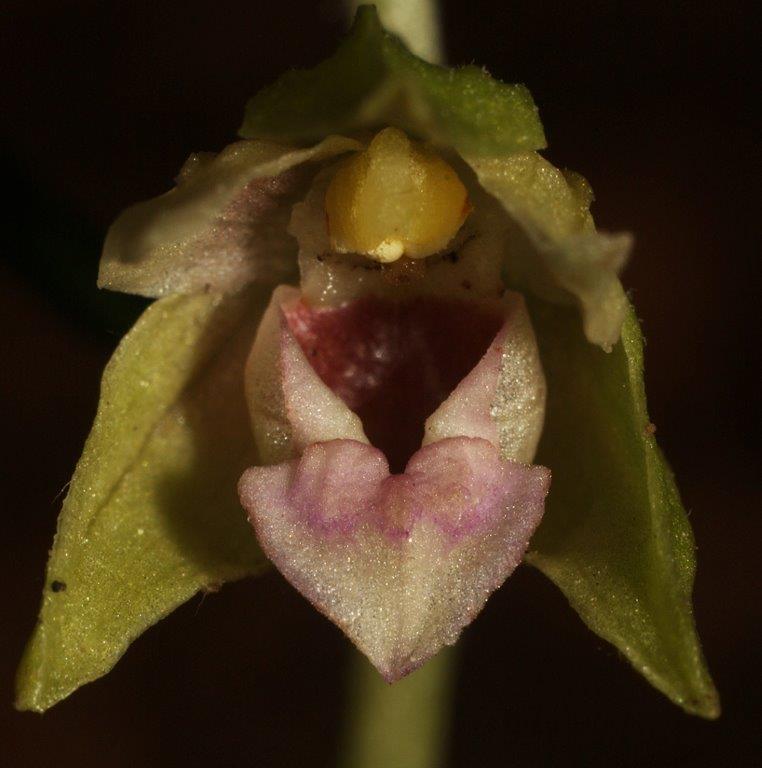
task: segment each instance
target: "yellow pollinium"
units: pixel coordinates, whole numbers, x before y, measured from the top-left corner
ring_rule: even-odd
[[[469,211],[467,192],[454,170],[437,154],[412,141],[401,131],[395,128],[386,128],[378,133],[365,150],[354,155],[340,166],[328,187],[325,201],[331,247],[336,251],[362,254],[381,263],[393,262],[402,257],[423,258],[444,249],[460,229]]]

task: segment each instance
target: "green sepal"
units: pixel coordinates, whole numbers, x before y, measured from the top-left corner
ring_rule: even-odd
[[[691,598],[695,569],[694,539],[671,472],[656,443],[647,412],[643,376],[643,340],[638,322],[631,305],[625,318],[620,341],[609,355],[585,340],[575,311],[536,300],[530,305],[548,384],[546,423],[536,462],[552,468],[553,478],[543,521],[531,544],[528,559],[560,587],[578,614],[592,630],[615,646],[649,682],[689,713],[712,719],[719,715],[719,700],[703,659],[692,613]]]
[[[528,292],[544,300],[561,304],[577,304],[582,314],[584,334],[589,341],[609,351],[618,340],[628,307],[628,299],[618,277],[626,262],[633,240],[628,233],[610,234],[597,231],[590,210],[594,197],[590,186],[582,176],[570,171],[562,172],[536,152],[521,152],[506,158],[466,158],[482,187],[499,202],[514,224],[506,230],[505,280],[507,285],[523,293]]]
[[[545,138],[536,107],[528,90],[522,85],[503,84],[475,66],[450,69],[430,64],[414,56],[401,41],[383,29],[374,6],[361,6],[358,11],[352,28],[334,55],[310,70],[291,70],[249,100],[240,134],[245,138],[263,138],[300,143],[314,141],[332,133],[345,134],[392,125],[443,147],[453,147],[464,155],[502,157],[518,151],[545,148]]]
[[[39,620],[21,662],[17,680],[17,708],[42,712],[84,684],[107,673],[138,635],[200,590],[259,571],[264,561],[235,493],[241,471],[253,463],[253,446],[243,389],[243,367],[268,295],[249,292],[233,296],[209,293],[161,298],[148,308],[120,344],[104,372],[97,415],[63,505],[48,566]]]

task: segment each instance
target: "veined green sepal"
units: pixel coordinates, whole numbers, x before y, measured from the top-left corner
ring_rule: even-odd
[[[107,673],[137,636],[201,589],[256,572],[265,564],[236,497],[236,483],[241,471],[252,463],[253,444],[243,390],[243,368],[267,295],[249,292],[233,296],[211,293],[169,297],[153,303],[119,345],[104,373],[97,415],[63,505],[48,565],[40,616],[17,673],[17,708],[43,712],[81,686]]]
[[[586,341],[573,310],[535,301],[530,305],[548,385],[546,424],[536,461],[552,468],[553,478],[544,519],[532,542],[528,560],[554,581],[590,629],[614,645],[649,682],[688,712],[708,718],[719,716],[719,698],[704,663],[690,603],[695,570],[695,548],[692,532],[672,475],[657,445],[647,412],[643,376],[643,344],[641,331],[632,306],[627,309],[621,340],[608,355]]]

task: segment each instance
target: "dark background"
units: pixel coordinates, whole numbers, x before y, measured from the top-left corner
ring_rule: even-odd
[[[289,65],[309,65],[331,51],[343,26],[339,6],[329,2],[3,2],[2,7],[2,143],[1,314],[3,496],[0,577],[4,598],[0,634],[0,765],[5,766],[331,766],[337,748],[348,643],[277,575],[225,587],[218,595],[193,600],[138,641],[108,677],[83,689],[42,717],[11,709],[13,671],[35,617],[60,498],[93,417],[101,368],[142,302],[96,291],[95,278],[100,245],[108,224],[127,203],[164,191],[190,150],[220,148],[234,137],[246,98]],[[594,210],[601,227],[633,229],[638,243],[624,282],[633,292],[646,332],[650,407],[660,440],[676,470],[696,534],[700,560],[695,595],[697,619],[709,664],[723,699],[724,715],[713,724],[685,716],[634,674],[613,650],[586,630],[551,583],[524,567],[495,595],[462,640],[451,766],[749,766],[762,764],[754,733],[760,718],[760,601],[759,378],[755,368],[759,298],[751,269],[759,258],[756,137],[749,112],[760,90],[750,79],[754,55],[751,4],[667,2],[444,2],[448,54],[452,63],[478,62],[503,79],[528,83],[540,107],[555,162],[584,172],[599,196]]]

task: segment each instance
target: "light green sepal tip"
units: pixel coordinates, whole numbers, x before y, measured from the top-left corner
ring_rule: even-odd
[[[291,70],[249,100],[240,134],[245,138],[263,138],[293,142],[311,142],[332,133],[345,134],[392,125],[443,147],[453,147],[463,155],[502,157],[518,151],[540,149],[546,146],[541,122],[529,91],[522,85],[503,84],[475,66],[450,69],[430,64],[413,55],[399,39],[386,32],[381,25],[374,6],[362,6],[358,10],[353,27],[334,55],[310,70]]]
[[[533,539],[528,560],[555,582],[590,629],[614,645],[650,683],[689,713],[716,719],[720,710],[719,699],[704,662],[692,614],[691,597],[695,571],[695,542],[672,475],[657,445],[647,412],[643,379],[643,341],[638,321],[631,306],[625,317],[621,339],[609,355],[586,342],[574,310],[533,301],[532,314],[548,384],[546,425],[536,462],[552,468],[553,477],[542,525]]]
[[[200,590],[258,571],[264,562],[236,497],[236,484],[242,470],[252,463],[253,446],[242,386],[244,362],[267,297],[250,292],[233,296],[209,293],[163,298],[150,306],[119,345],[104,373],[97,415],[63,505],[49,562],[39,619],[17,674],[17,708],[42,712],[83,685],[107,673],[138,635]]]

